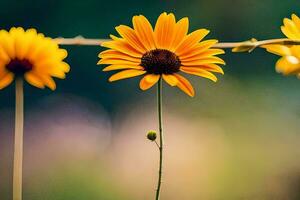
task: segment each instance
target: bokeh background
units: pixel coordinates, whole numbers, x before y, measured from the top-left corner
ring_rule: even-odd
[[[227,63],[224,69],[225,73],[216,84],[204,79],[190,77],[196,90],[196,97],[190,98],[176,88],[164,87],[164,112],[166,151],[162,199],[169,200],[300,200],[300,81],[293,77],[283,77],[275,72],[274,67],[277,57],[258,49],[251,53],[232,54],[228,49],[223,57]],[[58,86],[57,91],[39,90],[26,84],[25,89],[25,111],[24,200],[146,200],[153,199],[155,190],[158,160],[158,151],[154,143],[147,141],[145,137],[148,130],[157,128],[155,88],[145,92],[140,91],[138,87],[139,78],[108,84],[107,79],[110,74],[101,72],[102,67],[96,65],[98,52],[103,49],[96,47],[66,46],[69,53],[67,60],[72,69],[65,80],[57,80]],[[0,27],[6,29],[13,26],[34,27],[51,37],[73,37],[79,35],[92,38],[107,38],[110,33],[115,33],[114,27],[120,24],[131,24],[131,17],[136,14],[144,14],[154,23],[158,15],[164,11],[175,13],[177,18],[188,16],[190,20],[190,31],[202,27],[209,28],[211,32],[208,38],[217,38],[221,41],[243,41],[251,38],[266,39],[283,37],[280,28],[283,17],[289,17],[293,13],[300,15],[300,1],[294,0],[279,1],[275,0],[223,0],[157,1],[116,0],[112,1],[95,0],[75,1],[68,0],[34,1],[0,0]],[[14,111],[14,85],[0,91],[0,200],[11,200]]]

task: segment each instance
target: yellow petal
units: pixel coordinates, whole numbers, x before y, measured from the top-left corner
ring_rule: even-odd
[[[191,49],[199,43],[209,32],[209,30],[205,29],[200,29],[193,32],[186,36],[186,37],[182,43],[177,47],[175,51],[178,56],[180,56]]]
[[[217,40],[212,39],[210,40],[206,40],[199,43],[188,51],[178,57],[180,57],[180,59],[184,59],[188,57],[195,56],[195,55],[200,54],[206,51],[210,48],[219,41]]]
[[[115,70],[128,69],[134,69],[141,70],[145,69],[141,66],[133,65],[111,65],[106,67],[101,71],[111,71]]]
[[[42,80],[36,75],[31,71],[31,72],[25,73],[25,75],[24,76],[26,81],[33,86],[38,87],[36,88],[44,89],[45,87],[45,86]]]
[[[280,56],[289,55],[291,54],[290,48],[286,47],[288,46],[278,44],[275,44],[271,45],[265,45],[261,47],[266,48],[267,51],[269,52]]]
[[[283,20],[285,29],[286,32],[289,32],[290,36],[293,35],[293,37],[296,37],[294,38],[290,38],[293,39],[300,39],[300,34],[299,30],[300,31],[297,27],[293,21],[287,18],[286,18]]]
[[[174,75],[178,80],[177,87],[179,88],[188,95],[192,97],[196,94],[195,93],[193,87],[189,81],[182,76],[178,74],[174,74]]]
[[[203,77],[211,80],[215,82],[217,81],[217,77],[214,74],[203,69],[192,67],[182,67],[179,69],[183,72],[194,75]]]
[[[132,20],[133,26],[136,33],[140,41],[148,51],[154,49],[155,49],[155,42],[153,29],[150,23],[147,19],[147,18],[142,15],[138,15],[140,16],[134,16]]]
[[[298,35],[293,32],[290,31],[292,30],[290,30],[286,27],[285,26],[281,26],[281,30],[285,36],[289,38],[290,39],[294,39],[295,40],[300,39]]]
[[[168,14],[165,20],[164,31],[164,35],[162,37],[162,43],[161,48],[166,49],[170,49],[172,45],[173,40],[175,37],[175,27],[176,23],[174,14],[170,13],[171,14]]]
[[[144,76],[141,80],[139,85],[142,90],[146,90],[150,88],[155,84],[157,83],[160,78],[160,75],[152,74],[148,74]]]
[[[171,86],[176,86],[178,82],[178,79],[174,76],[170,74],[163,74],[162,76],[165,81]]]
[[[146,51],[145,47],[143,45],[140,41],[134,30],[129,27],[124,25],[119,25],[121,26],[117,26],[116,29],[119,34],[135,49],[141,53],[144,54]]]
[[[176,23],[174,33],[175,31],[174,35],[175,35],[170,48],[171,51],[175,51],[176,49],[181,43],[184,39],[188,32],[189,25],[189,21],[187,17],[186,17],[184,18],[183,18]]]
[[[54,91],[56,88],[56,84],[52,77],[51,77],[47,75],[39,75],[39,77],[47,87]]]
[[[130,56],[140,58],[142,55],[142,53],[141,53],[136,50],[130,45],[125,41],[121,39],[116,40],[118,41],[113,41],[103,42],[101,45],[101,46],[109,48],[122,52],[122,53],[130,55]]]
[[[223,64],[224,66],[225,62],[222,59],[218,57],[213,56],[211,57],[210,57],[198,60],[192,61],[182,61],[182,65],[185,66],[193,66],[198,65],[213,64],[213,63],[216,64]]]
[[[138,70],[128,69],[130,70],[125,70],[117,73],[111,76],[109,79],[110,82],[119,80],[133,77],[141,75],[146,73],[146,71]]]
[[[286,56],[279,59],[276,64],[276,70],[278,73],[282,73],[283,75],[287,75],[299,73],[300,69],[300,60],[297,58],[293,56]]]
[[[220,49],[209,49],[201,53],[191,56],[187,56],[183,58],[180,58],[181,61],[187,61],[198,60],[211,57],[211,56],[220,55],[218,54],[223,54],[225,53],[224,50]]]
[[[0,45],[3,49],[8,55],[11,59],[15,58],[15,51],[13,38],[9,34],[8,32],[4,30],[0,30]]]
[[[12,73],[6,73],[2,78],[1,76],[0,83],[0,89],[2,89],[8,86],[14,79],[14,74]]]
[[[166,27],[166,21],[168,16],[166,12],[163,12],[158,18],[155,27],[154,34],[156,46],[156,48],[158,48],[160,49],[164,47],[164,42]]]
[[[102,59],[96,64],[100,65],[98,64],[103,64],[118,65],[135,65],[137,66],[141,63],[137,62],[131,61],[121,59],[107,58],[108,59],[104,58],[106,59]]]
[[[119,59],[135,62],[140,63],[141,61],[141,59],[140,58],[136,58],[126,54],[120,52],[115,50],[107,50],[103,52],[102,51],[99,55],[99,58],[108,59]]]
[[[300,19],[297,15],[293,14],[292,15],[292,20],[295,24],[298,30],[300,30]]]
[[[219,73],[224,74],[224,73],[223,69],[219,66],[215,64],[206,64],[204,65],[188,66],[188,68],[199,68],[207,71]]]

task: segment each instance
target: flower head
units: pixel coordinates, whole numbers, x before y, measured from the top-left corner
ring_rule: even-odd
[[[188,34],[189,23],[188,18],[183,18],[177,22],[173,14],[162,13],[157,20],[154,30],[148,20],[143,15],[134,16],[132,20],[133,24],[133,28],[123,25],[117,26],[116,29],[120,36],[118,37],[111,35],[112,41],[104,42],[102,46],[109,48],[99,54],[100,61],[97,63],[110,65],[103,69],[103,71],[122,70],[111,76],[108,81],[115,81],[140,75],[144,75],[140,82],[140,89],[146,90],[152,87],[161,78],[172,86],[176,86],[190,96],[194,96],[194,90],[190,82],[178,72],[182,72],[207,78],[217,82],[217,78],[212,72],[223,73],[223,69],[216,64],[225,64],[223,60],[215,56],[225,52],[220,49],[213,49],[212,46],[218,42],[217,40],[201,40],[210,32],[205,29],[200,29]]]
[[[21,76],[30,84],[36,87],[43,88],[46,86],[53,90],[57,87],[52,77],[65,78],[65,75],[70,69],[69,65],[62,60],[67,57],[67,51],[59,48],[58,44],[53,40],[36,31],[35,29],[29,29],[25,31],[23,28],[19,27],[18,28],[12,27],[9,32],[5,30],[0,30],[0,89],[2,89],[9,85],[15,78]]]
[[[276,70],[278,73],[282,73],[284,75],[296,75],[300,78],[300,46],[294,45],[285,45],[275,44],[271,44],[269,45],[264,45],[263,47],[264,49],[265,47],[268,52],[281,56],[283,56],[277,61],[276,66]],[[282,27],[281,25],[281,30],[286,37],[293,40],[300,40],[300,19],[297,15],[293,14],[292,15],[291,19],[285,18],[283,21],[284,25]]]

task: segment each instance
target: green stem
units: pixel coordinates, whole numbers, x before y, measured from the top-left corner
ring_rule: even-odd
[[[158,113],[159,127],[159,136],[160,140],[159,151],[160,158],[159,163],[159,172],[157,188],[156,193],[156,200],[159,200],[160,196],[161,185],[162,181],[162,177],[163,159],[163,144],[164,146],[163,133],[162,116],[162,82],[161,77],[158,83],[157,96]]]
[[[16,95],[15,116],[15,125],[14,152],[13,173],[13,200],[22,200],[22,173],[23,151],[23,135],[24,113],[24,107],[23,82],[23,78],[19,77],[18,77],[15,82],[16,86]]]

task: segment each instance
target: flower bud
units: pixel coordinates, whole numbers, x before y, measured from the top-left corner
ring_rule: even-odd
[[[148,132],[147,137],[149,140],[154,141],[156,140],[157,136],[156,131],[154,131],[152,130]]]

